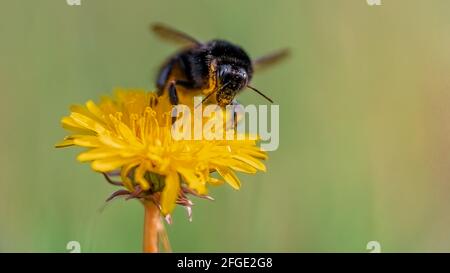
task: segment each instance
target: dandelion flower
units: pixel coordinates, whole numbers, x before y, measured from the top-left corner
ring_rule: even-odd
[[[84,105],[72,105],[70,115],[62,118],[62,126],[72,133],[55,147],[81,146],[87,149],[76,157],[81,162],[90,162],[93,170],[104,174],[108,181],[123,188],[113,193],[108,200],[125,195],[129,198],[138,198],[148,207],[153,207],[153,211],[146,210],[146,216],[151,214],[152,221],[159,218],[159,210],[170,222],[170,214],[178,203],[186,208],[190,217],[192,202],[187,198],[189,194],[209,199],[207,185],[219,185],[225,182],[235,189],[239,189],[241,184],[235,172],[252,173],[265,170],[265,166],[259,161],[267,158],[267,154],[259,149],[255,140],[174,140],[171,129],[172,121],[171,114],[166,111],[168,103],[160,98],[154,93],[141,90],[117,90],[113,97],[103,97],[98,104],[90,100]],[[120,177],[120,181],[116,182],[111,179],[113,175]],[[154,226],[154,222],[148,224]]]

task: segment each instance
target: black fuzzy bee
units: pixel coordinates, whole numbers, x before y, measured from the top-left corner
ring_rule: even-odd
[[[253,74],[254,70],[276,63],[288,55],[288,50],[284,49],[252,61],[248,55],[242,48],[227,41],[221,40],[214,40],[204,43],[201,42],[184,33],[160,24],[154,24],[151,29],[161,37],[165,39],[184,44],[186,47],[169,58],[161,68],[158,75],[156,84],[158,89],[159,95],[167,95],[172,105],[177,105],[180,101],[180,97],[185,96],[190,98],[194,95],[199,94],[207,96],[202,100],[205,101],[209,99],[221,106],[225,106],[231,104],[235,96],[242,90],[247,87],[253,90],[271,102],[273,101],[255,88],[249,85]]]

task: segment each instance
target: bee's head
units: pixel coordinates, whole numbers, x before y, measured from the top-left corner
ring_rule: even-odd
[[[249,76],[247,72],[244,68],[238,66],[234,66],[230,64],[222,64],[218,66],[217,73],[217,90],[216,99],[219,105],[222,106],[229,105],[232,101],[238,92],[246,87],[249,81]]]

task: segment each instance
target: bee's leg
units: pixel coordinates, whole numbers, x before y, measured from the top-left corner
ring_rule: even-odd
[[[169,98],[172,105],[178,105],[179,101],[178,94],[177,95],[176,84],[174,80],[173,82],[171,82],[168,89],[169,93]]]
[[[178,105],[179,101],[178,95],[176,87],[177,85],[181,86],[185,88],[192,88],[196,85],[195,84],[188,81],[180,80],[175,80],[171,82],[168,88],[169,98],[170,101],[172,105]],[[175,123],[177,114],[176,111],[175,113],[171,113],[173,114],[172,119],[172,124]],[[175,111],[177,110],[175,109],[172,110]]]
[[[231,104],[233,107],[233,128],[235,133],[237,132],[238,120],[238,115],[236,107],[241,107],[241,104],[235,100],[234,99],[231,103]]]
[[[195,87],[195,85],[193,82],[182,80],[175,80],[171,82],[168,89],[169,93],[169,98],[172,105],[178,105],[179,101],[178,95],[177,93],[176,86],[181,86],[185,88],[190,89]]]

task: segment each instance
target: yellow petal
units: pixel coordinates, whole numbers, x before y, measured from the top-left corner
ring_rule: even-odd
[[[115,158],[111,158],[98,160],[93,161],[91,165],[94,170],[96,171],[103,172],[107,172],[115,170],[124,165],[129,163],[131,159],[125,159],[121,157],[113,157]]]
[[[119,111],[115,103],[108,97],[104,97],[106,96],[102,97],[101,98],[98,108],[99,107],[103,113],[107,116],[116,112]]]
[[[82,105],[75,104],[70,106],[70,110],[71,112],[75,112],[80,114],[89,116],[90,115],[86,108]]]
[[[216,168],[216,169],[218,172],[230,186],[237,190],[239,189],[241,184],[240,181],[233,171],[226,168]]]
[[[136,138],[134,133],[131,131],[129,127],[124,124],[125,123],[120,122],[118,125],[118,129],[123,139],[130,143],[134,145],[139,145],[139,143]]]
[[[104,129],[104,127],[102,126],[97,122],[89,117],[76,112],[72,112],[70,116],[73,120],[75,123],[84,128],[97,132],[103,131]]]
[[[228,167],[236,171],[241,172],[252,174],[256,173],[257,169],[239,160],[235,159],[225,159],[217,158],[219,159],[211,160],[212,167],[214,168],[216,167],[221,168]]]
[[[97,138],[104,144],[117,149],[122,149],[126,147],[126,144],[121,140],[108,135],[101,135]]]
[[[133,162],[122,167],[121,171],[121,175],[122,181],[127,189],[131,191],[133,191],[135,190],[133,185],[128,175],[131,170],[139,164],[139,162]]]
[[[105,159],[105,158],[117,156],[117,151],[111,150],[113,149],[98,148],[96,149],[92,149],[86,152],[84,152],[78,155],[77,158],[80,162],[90,161],[94,160]]]
[[[102,146],[102,144],[99,140],[98,137],[89,135],[72,135],[74,136],[69,137],[73,139],[74,144],[79,146],[91,148]]]
[[[245,154],[261,160],[265,160],[268,159],[267,153],[265,152],[260,150],[260,148],[256,146],[250,147],[246,146],[248,147],[240,147],[239,150],[239,154]]]
[[[254,174],[258,171],[255,168],[240,161],[237,161],[237,160],[232,163],[228,165],[231,168],[236,171],[250,174]]]
[[[142,164],[138,166],[135,172],[135,181],[140,185],[142,190],[147,190],[151,187],[150,186],[149,182],[145,179],[144,175],[147,170],[144,163],[142,163]]]
[[[177,198],[178,198],[179,193],[180,189],[180,183],[178,173],[174,172],[170,172],[165,178],[165,185],[161,195],[161,211],[163,215],[166,215],[171,213],[175,207]]]
[[[202,195],[207,193],[207,188],[206,190],[205,184],[200,181],[200,178],[195,175],[194,171],[191,170],[186,168],[178,168],[179,173],[182,175],[185,181],[189,187],[190,188],[194,190],[199,194],[203,194]]]
[[[64,139],[64,140],[59,142],[56,144],[55,145],[56,148],[61,148],[75,145],[73,141],[73,139]]]
[[[91,100],[90,100],[86,102],[86,107],[92,115],[93,115],[100,120],[103,120],[105,116],[104,114],[98,106]]]
[[[74,121],[71,117],[63,117],[61,120],[61,124],[63,128],[68,130],[70,131],[83,133],[87,133],[91,132],[91,130],[84,128],[86,127],[81,126]]]
[[[76,145],[84,147],[93,148],[101,146],[101,144],[97,137],[89,135],[73,135],[67,137],[61,142],[55,145],[58,148]]]
[[[212,177],[209,177],[208,179],[208,183],[215,186],[221,185],[226,182],[223,180]]]
[[[237,155],[233,155],[233,158],[237,159],[257,169],[265,172],[266,170],[266,169],[265,165],[258,160],[250,156],[244,154],[241,154]]]

